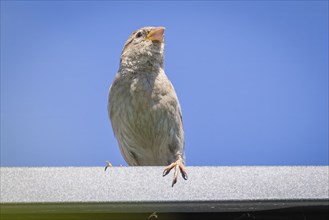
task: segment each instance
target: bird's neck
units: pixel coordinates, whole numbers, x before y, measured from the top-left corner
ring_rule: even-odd
[[[141,56],[129,57],[122,57],[120,63],[120,69],[123,70],[131,72],[151,72],[149,73],[157,72],[164,67],[164,59],[162,55],[152,56],[145,56],[139,55]]]

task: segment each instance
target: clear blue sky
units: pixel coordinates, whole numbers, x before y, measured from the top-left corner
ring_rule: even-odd
[[[121,50],[130,33],[143,26],[166,26],[165,70],[174,85],[182,106],[185,131],[186,165],[328,165],[328,1],[276,1],[164,2],[44,1],[1,1],[1,166],[103,166],[108,159],[115,165],[126,164],[120,153],[108,119],[107,110],[108,89],[118,69]]]

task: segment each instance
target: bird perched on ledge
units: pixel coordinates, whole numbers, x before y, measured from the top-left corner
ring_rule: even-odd
[[[172,183],[172,187],[177,181],[178,172],[180,171],[184,179],[187,179],[187,175],[184,165],[184,133],[182,119],[181,108],[176,93],[172,84],[164,72],[164,27],[144,27],[132,33],[124,46],[121,56],[120,63],[120,67],[110,88],[108,103],[108,111],[114,133],[117,139],[121,153],[127,163],[131,166],[168,166],[164,169],[163,176],[167,175],[171,169],[175,168],[174,177]]]

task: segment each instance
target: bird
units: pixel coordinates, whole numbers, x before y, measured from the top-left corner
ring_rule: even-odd
[[[165,27],[143,27],[133,32],[129,37],[125,44],[121,53],[119,69],[109,89],[108,102],[108,114],[110,119],[114,134],[116,138],[122,155],[129,166],[165,166],[162,176],[166,176],[174,167],[175,169],[172,181],[172,187],[176,184],[179,170],[184,180],[188,178],[185,166],[184,143],[185,145],[181,107],[175,90],[171,82],[168,78],[164,70],[164,35]]]

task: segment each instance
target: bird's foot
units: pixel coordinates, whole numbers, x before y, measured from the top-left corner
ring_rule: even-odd
[[[106,161],[107,165],[105,166],[105,170],[103,171],[106,171],[108,167],[112,167],[112,164],[108,161]]]
[[[177,181],[178,173],[179,169],[181,173],[183,178],[186,180],[188,179],[187,173],[184,165],[182,161],[180,159],[166,167],[163,172],[163,176],[165,176],[170,173],[171,169],[173,169],[175,166],[175,171],[172,183],[172,187],[174,186]]]

